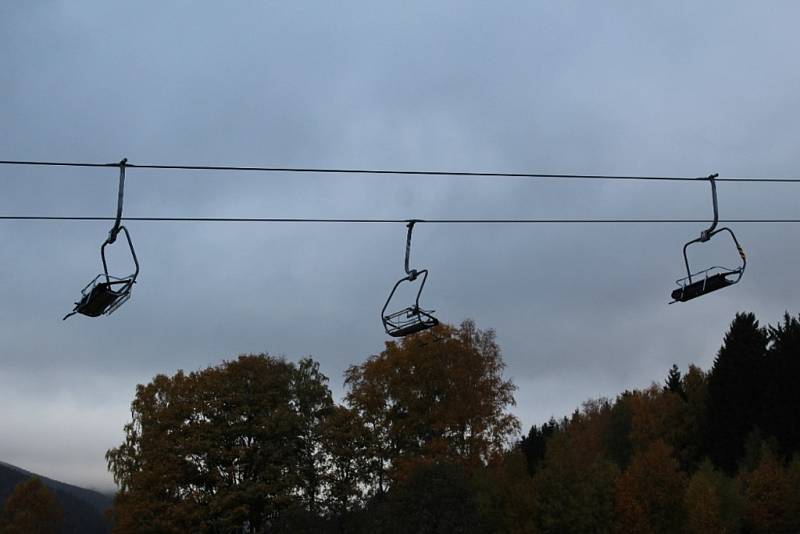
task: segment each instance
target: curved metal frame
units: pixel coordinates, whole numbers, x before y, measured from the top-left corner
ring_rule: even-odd
[[[709,292],[738,283],[742,277],[747,263],[745,253],[733,231],[727,227],[717,229],[718,221],[718,205],[715,179],[719,174],[713,174],[706,178],[711,183],[713,209],[714,217],[710,227],[702,231],[700,237],[687,242],[683,248],[683,253],[687,276],[675,281],[680,287],[672,292],[673,302],[684,302],[703,295]],[[721,266],[715,266],[692,273],[689,264],[687,248],[694,243],[704,243],[720,232],[728,232],[733,240],[742,262],[740,267],[733,269]],[[686,299],[686,289],[697,283],[693,281],[693,277],[698,277],[701,273],[705,275],[701,286],[695,295],[690,294]],[[708,273],[714,270],[719,270],[720,272],[710,276]],[[731,275],[737,275],[733,281],[727,278]],[[716,278],[717,280],[709,286],[708,281]]]
[[[393,337],[400,337],[431,328],[440,323],[432,314],[434,310],[423,310],[419,305],[419,301],[428,276],[428,269],[416,270],[409,267],[410,262],[411,240],[413,228],[417,220],[409,220],[407,226],[407,235],[404,268],[406,275],[395,283],[381,311],[382,323],[387,334]],[[398,287],[404,282],[412,282],[416,280],[422,274],[422,280],[418,289],[414,305],[387,315],[386,311]],[[410,321],[396,320],[404,316],[406,320],[415,316],[417,321]]]
[[[140,268],[138,260],[129,232],[125,226],[119,226],[117,232],[121,231],[124,232],[131,254],[135,267],[134,273],[125,278],[131,280],[130,284],[133,284],[138,276]],[[114,242],[107,239],[101,247],[101,257],[105,276],[107,283],[114,283],[110,280],[113,278],[109,275],[105,251],[106,246]]]
[[[82,299],[75,304],[75,309],[63,318],[66,319],[75,314],[80,313],[91,316],[110,315],[130,298],[131,289],[137,278],[140,270],[139,262],[128,230],[121,223],[123,208],[125,173],[127,159],[123,159],[118,164],[120,171],[118,193],[117,211],[114,224],[108,236],[101,246],[101,258],[104,272],[98,275],[81,290]],[[135,267],[134,273],[124,278],[113,277],[109,273],[106,255],[106,246],[115,243],[120,232],[124,232]],[[116,285],[121,286],[117,289],[112,288]]]

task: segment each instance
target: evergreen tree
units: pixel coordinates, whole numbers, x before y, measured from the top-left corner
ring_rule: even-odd
[[[783,453],[790,454],[800,449],[800,397],[797,390],[800,377],[800,321],[786,313],[784,317],[783,323],[769,329],[770,347],[767,354],[765,398],[763,410],[764,432],[777,438]]]
[[[535,472],[538,466],[544,460],[546,444],[548,440],[558,429],[558,424],[553,417],[539,428],[536,424],[532,426],[527,436],[524,436],[519,443],[518,447],[526,459],[528,473],[532,476]]]
[[[763,400],[763,370],[769,334],[761,327],[752,313],[739,313],[733,320],[708,376],[708,390],[709,396],[707,434],[708,453],[717,466],[730,473],[734,472],[738,461],[743,455],[745,438],[760,422]]]
[[[670,391],[679,395],[684,400],[686,400],[686,394],[683,388],[682,377],[677,365],[673,364],[670,370],[669,370],[664,389],[666,391]]]

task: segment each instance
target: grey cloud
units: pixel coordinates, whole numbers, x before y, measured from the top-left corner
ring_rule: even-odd
[[[48,2],[0,7],[0,154],[2,158],[107,161],[128,157],[135,163],[208,163],[688,175],[795,176],[798,75],[795,3],[672,3],[668,6],[489,3],[407,3],[393,8],[362,2],[333,6],[252,2],[228,6],[194,2],[130,4]],[[339,396],[343,369],[380,350],[385,339],[377,315],[391,286],[401,274],[405,231],[402,225],[358,226],[129,223],[143,266],[132,300],[109,318],[59,320],[99,267],[99,247],[108,223],[1,222],[0,227],[0,391],[7,410],[0,415],[0,459],[71,481],[107,487],[102,451],[118,442],[135,385],[160,372],[199,368],[246,351],[317,357]],[[666,306],[672,283],[682,272],[681,248],[703,225],[660,226],[472,226],[418,225],[412,261],[431,270],[425,301],[450,323],[469,317],[497,330],[511,376],[520,387],[516,411],[526,426],[568,413],[584,400],[661,380],[671,363],[709,365],[734,312],[747,309],[774,323],[785,310],[797,312],[800,293],[793,276],[799,257],[792,226],[735,226],[751,260],[741,285],[689,304]],[[711,208],[706,184],[560,182],[148,171],[130,170],[125,212],[132,216],[405,217],[708,217]],[[112,215],[117,177],[113,169],[0,168],[2,214]],[[722,217],[797,217],[796,185],[761,186],[721,183],[720,205]],[[729,250],[697,251],[702,258]],[[65,441],[71,427],[81,431]]]

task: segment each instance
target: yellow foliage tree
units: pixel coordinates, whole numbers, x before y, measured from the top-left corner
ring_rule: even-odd
[[[504,363],[493,330],[481,331],[469,320],[456,327],[443,325],[396,342],[387,342],[385,350],[357,366],[351,366],[346,373],[347,402],[364,423],[374,438],[371,452],[374,483],[381,493],[390,480],[402,479],[420,462],[442,461],[474,466],[485,465],[491,458],[502,453],[510,438],[519,431],[519,421],[506,409],[514,403],[514,384],[502,377]]]
[[[621,533],[636,532],[669,533],[682,531],[684,521],[683,496],[686,476],[680,471],[678,462],[672,457],[672,449],[661,440],[656,440],[645,450],[634,455],[628,467],[617,481],[615,499],[616,531]]]
[[[712,532],[721,534],[739,532],[741,525],[741,500],[734,481],[722,473],[715,470],[710,462],[706,460],[690,479],[686,492],[684,501],[687,513],[687,532],[701,534]]]
[[[744,511],[745,523],[750,530],[757,533],[797,532],[800,528],[800,490],[798,484],[800,477],[786,469],[780,460],[768,445],[762,446],[760,461],[754,470],[740,474],[740,479],[744,487],[745,506]]]

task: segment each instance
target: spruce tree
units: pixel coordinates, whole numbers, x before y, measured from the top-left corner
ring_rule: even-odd
[[[743,454],[745,438],[755,428],[761,426],[761,418],[764,392],[763,369],[766,359],[768,336],[766,329],[761,328],[753,313],[739,313],[733,320],[708,376],[708,388],[709,392],[707,438],[708,453],[716,465],[730,473],[735,471],[737,463]]]
[[[765,400],[763,408],[764,433],[776,437],[784,454],[789,455],[800,450],[800,396],[798,392],[798,380],[800,376],[800,321],[786,313],[784,317],[783,323],[769,329],[770,347],[767,353]]]
[[[686,400],[686,394],[683,388],[682,376],[677,365],[674,363],[668,373],[667,379],[665,381],[665,385],[664,390],[678,394],[683,400]]]

